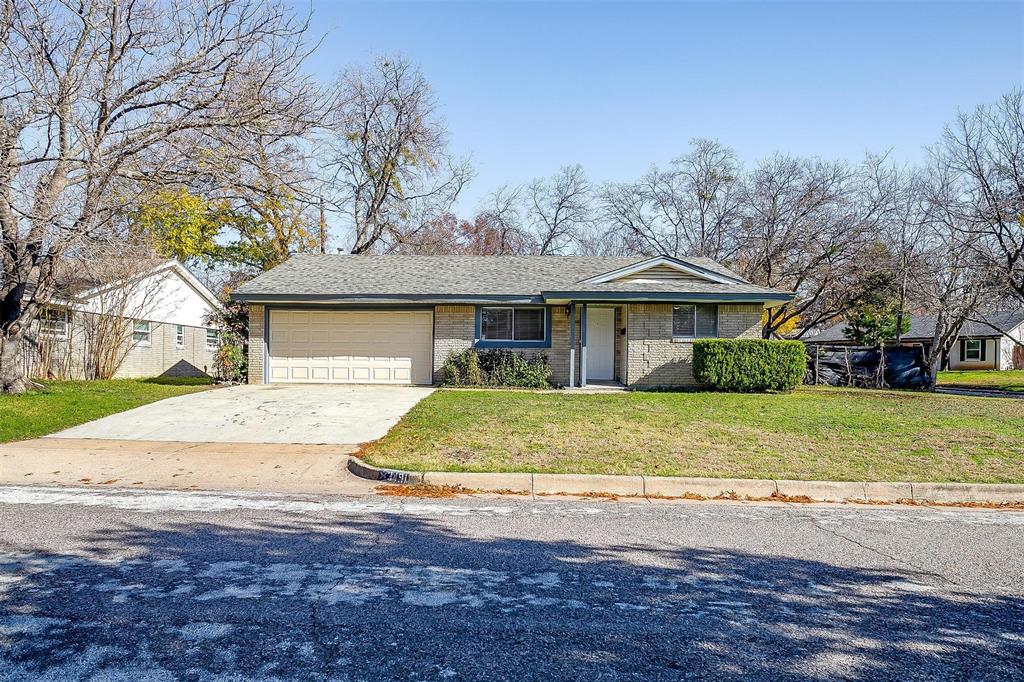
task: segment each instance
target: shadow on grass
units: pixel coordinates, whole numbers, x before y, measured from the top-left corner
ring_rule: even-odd
[[[52,554],[21,546],[0,559],[0,678],[106,676],[199,678],[224,675],[242,678],[469,679],[673,679],[685,676],[743,679],[1020,678],[1024,649],[1024,601],[1013,596],[942,593],[924,586],[929,576],[857,568],[736,551],[619,546],[598,548],[577,542],[463,536],[431,520],[382,515],[330,522],[266,523],[242,527],[206,523],[145,528],[111,522],[102,532],[83,537],[77,554]],[[134,548],[131,561],[112,558],[116,547]]]
[[[213,385],[213,380],[210,376],[200,377],[159,376],[142,380],[144,383],[158,385],[181,386],[192,386]]]

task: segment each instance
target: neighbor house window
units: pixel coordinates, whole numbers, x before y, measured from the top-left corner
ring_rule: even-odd
[[[492,307],[483,307],[481,311],[481,339],[488,341],[545,341],[546,312],[545,308]]]
[[[46,335],[58,337],[66,337],[68,333],[69,319],[69,311],[60,309],[44,309],[40,315],[40,331]]]
[[[687,304],[673,306],[673,338],[687,339],[691,338],[718,337],[718,306],[714,304]]]
[[[980,361],[982,352],[982,340],[967,340],[965,343],[965,360],[970,361]]]
[[[206,329],[206,350],[217,350],[219,343],[219,334],[217,329]]]
[[[149,321],[136,321],[134,323],[132,339],[136,345],[149,345],[151,340],[151,326]]]
[[[175,330],[175,345],[177,349],[183,349],[185,346],[185,333],[183,325],[176,325]]]

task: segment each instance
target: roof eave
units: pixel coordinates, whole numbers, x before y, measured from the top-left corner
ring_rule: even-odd
[[[383,294],[371,295],[367,294],[353,295],[327,294],[285,294],[236,292],[231,294],[231,299],[238,302],[264,304],[286,304],[290,303],[327,305],[336,304],[407,304],[411,303],[426,304],[461,304],[514,303],[533,304],[544,303],[543,297],[533,295],[452,295],[428,294]]]
[[[547,303],[586,302],[694,302],[757,303],[778,305],[788,302],[793,298],[793,294],[777,293],[703,292],[613,292],[591,291],[546,291],[541,293]]]

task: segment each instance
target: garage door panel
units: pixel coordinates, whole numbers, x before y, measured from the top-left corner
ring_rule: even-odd
[[[429,311],[306,311],[272,310],[270,315],[268,376],[270,381],[361,383],[431,383],[433,317]]]

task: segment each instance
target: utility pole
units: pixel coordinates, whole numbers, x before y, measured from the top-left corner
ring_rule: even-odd
[[[319,228],[320,254],[326,254],[326,241],[327,237],[326,226],[324,201],[322,196],[319,201]]]

